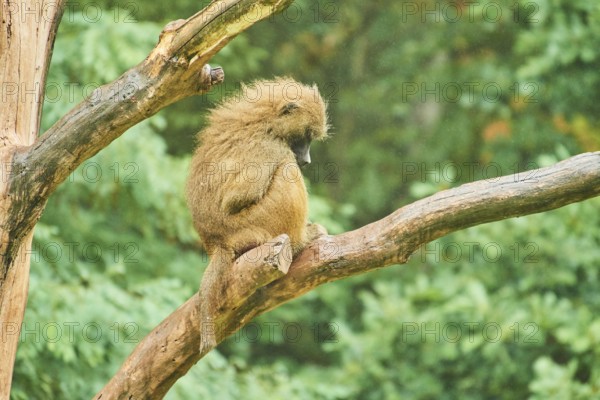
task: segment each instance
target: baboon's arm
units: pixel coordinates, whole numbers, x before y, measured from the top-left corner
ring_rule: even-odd
[[[270,157],[265,157],[265,152],[263,148],[262,154],[253,155],[254,151],[249,149],[244,155],[243,160],[227,160],[224,164],[225,171],[232,171],[223,177],[226,181],[223,187],[224,192],[221,208],[226,214],[231,215],[238,213],[244,209],[260,202],[264,197],[268,191],[276,171],[280,163],[264,161],[257,162],[253,160],[269,160]]]

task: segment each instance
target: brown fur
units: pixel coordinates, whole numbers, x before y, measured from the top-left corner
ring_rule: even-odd
[[[194,224],[211,256],[211,261],[203,277],[200,290],[201,301],[202,337],[201,349],[215,345],[214,322],[216,296],[223,296],[226,288],[219,286],[221,276],[238,255],[282,233],[289,234],[294,254],[298,253],[311,238],[313,229],[307,229],[307,193],[301,173],[289,143],[308,134],[311,139],[324,139],[327,135],[327,121],[325,104],[316,87],[305,86],[288,78],[279,78],[272,81],[259,81],[244,87],[239,95],[228,99],[210,113],[208,126],[199,133],[200,144],[193,156],[187,186],[187,197]]]

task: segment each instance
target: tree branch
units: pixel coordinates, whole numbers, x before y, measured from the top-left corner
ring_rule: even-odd
[[[122,373],[118,373],[94,398],[98,399],[162,398],[179,377],[183,376],[198,359],[200,321],[198,313],[199,298],[195,295],[147,336],[150,340],[143,340],[121,368]],[[281,235],[268,242],[245,253],[236,260],[227,275],[222,277],[229,297],[220,299],[219,309],[237,309],[244,300],[260,289],[287,273],[292,261],[292,250],[288,235]],[[226,336],[220,329],[222,324],[216,320],[215,328],[217,337],[221,338]],[[153,353],[152,361],[148,362],[147,355]],[[164,369],[164,365],[171,365],[172,368]],[[143,358],[138,358],[136,354],[141,354]]]
[[[218,0],[211,3],[204,9],[186,20],[179,20],[168,24],[160,35],[159,42],[146,59],[113,82],[100,87],[57,122],[32,145],[21,149],[13,158],[9,194],[20,200],[13,203],[8,214],[16,219],[8,235],[14,244],[8,251],[13,252],[22,237],[31,230],[41,213],[50,194],[83,162],[98,152],[132,126],[149,117],[168,105],[183,98],[202,93],[223,80],[222,69],[212,69],[204,64],[218,51],[237,35],[255,23],[288,6],[293,0]]]
[[[474,182],[441,192],[403,207],[385,218],[356,230],[335,236],[324,236],[311,243],[294,261],[287,274],[258,290],[230,293],[217,321],[216,337],[219,342],[240,328],[254,317],[303,294],[322,284],[393,264],[404,263],[420,246],[449,233],[476,225],[508,218],[543,212],[600,195],[600,152],[581,154],[549,167],[494,179]],[[204,355],[198,352],[199,336],[197,306],[200,298],[196,294],[168,317],[145,338],[131,354],[117,373],[96,398],[124,398],[131,395],[135,398],[157,398],[164,395],[170,386]],[[238,286],[253,287],[253,281],[257,279],[254,273],[238,273],[244,269],[236,268],[237,273],[228,275]]]

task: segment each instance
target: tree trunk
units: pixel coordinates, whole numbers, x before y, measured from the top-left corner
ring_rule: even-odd
[[[28,211],[34,213],[32,221],[38,219],[44,204],[34,211],[23,206],[27,201],[29,193],[16,193],[10,191],[13,157],[21,149],[34,143],[39,131],[44,92],[44,85],[56,32],[62,13],[63,0],[59,0],[48,4],[31,1],[16,2],[5,0],[0,7],[0,80],[1,84],[0,133],[0,161],[2,165],[2,184],[0,188],[0,333],[0,398],[5,399],[9,398],[15,356],[28,293],[30,256],[33,224],[24,227],[18,237],[11,236],[17,222],[23,220],[23,213]]]

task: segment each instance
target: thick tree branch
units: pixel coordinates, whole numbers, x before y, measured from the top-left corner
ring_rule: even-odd
[[[204,65],[211,57],[237,35],[255,23],[288,6],[293,0],[220,0],[213,2],[203,10],[186,20],[179,20],[167,25],[160,36],[159,42],[146,59],[113,82],[100,87],[57,122],[31,146],[22,149],[14,155],[9,192],[21,201],[14,202],[8,213],[16,219],[8,235],[14,245],[7,250],[12,253],[22,237],[32,228],[39,217],[49,196],[63,180],[83,162],[105,147],[129,128],[152,115],[177,100],[204,92],[223,80],[222,70],[212,70]]]
[[[189,318],[168,318],[148,336],[158,340],[143,340],[133,353],[143,355],[141,359],[132,354],[120,369],[128,372],[117,374],[94,398],[99,399],[140,399],[145,398],[158,399],[163,397],[179,377],[183,376],[198,359],[199,334],[188,336],[188,333],[199,332],[199,316],[197,315],[199,299],[195,296],[178,309],[172,316],[181,312]],[[249,251],[236,260],[227,276],[223,276],[227,289],[227,298],[223,298],[219,307],[230,310],[238,308],[243,301],[259,289],[283,276],[288,272],[292,259],[291,244],[287,235],[281,235],[262,245]],[[149,362],[144,356],[154,351],[153,361]],[[180,340],[184,337],[194,337],[198,340]],[[217,331],[218,337],[224,337],[224,333]],[[172,368],[165,370],[164,364],[169,364]],[[221,327],[221,323],[216,325],[217,330]],[[162,344],[158,347],[154,347],[158,343]]]
[[[322,284],[393,264],[404,263],[420,246],[449,233],[476,225],[550,210],[600,195],[600,152],[580,154],[553,166],[495,179],[479,181],[441,192],[403,207],[387,217],[359,229],[336,236],[324,236],[311,243],[294,261],[287,274],[247,296],[237,291],[231,292],[217,321],[216,335],[219,342],[256,316],[305,293]],[[156,398],[163,395],[170,386],[204,355],[198,353],[199,336],[197,306],[199,298],[195,295],[168,317],[141,342],[114,377],[95,398],[124,398],[133,397]],[[239,274],[240,268],[237,273],[228,277],[238,281],[235,285],[251,288],[256,277],[254,273]]]

